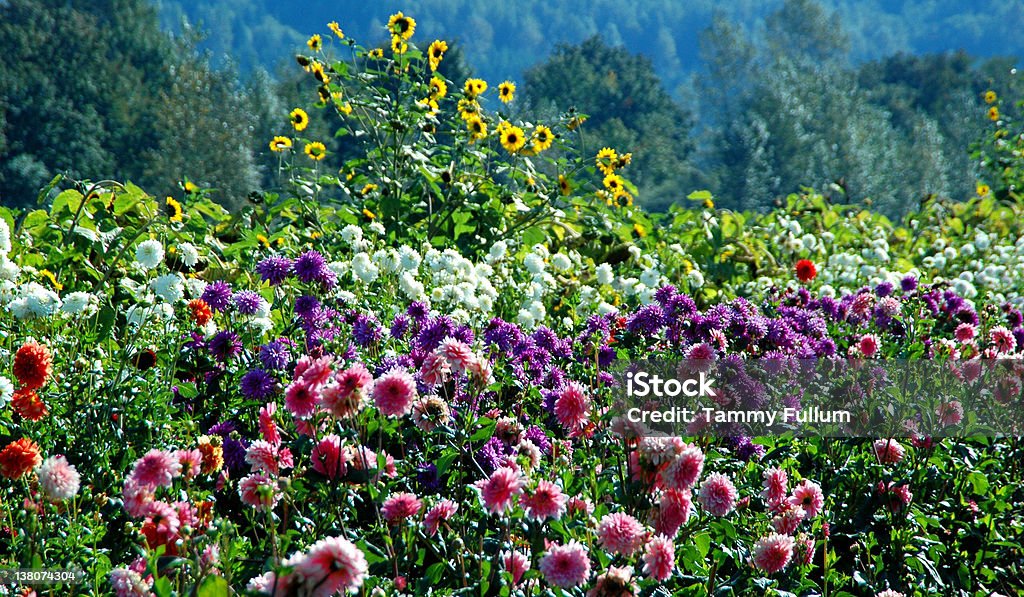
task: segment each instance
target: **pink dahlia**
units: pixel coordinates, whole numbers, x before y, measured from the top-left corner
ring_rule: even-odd
[[[154,487],[170,487],[174,478],[181,474],[181,464],[173,454],[159,449],[152,449],[136,461],[130,477],[139,485]]]
[[[388,416],[400,417],[410,413],[416,396],[416,387],[414,378],[406,371],[400,368],[394,368],[387,372],[373,383],[372,390],[373,399],[380,412]]]
[[[295,380],[300,380],[308,385],[316,387],[320,386],[326,383],[334,373],[332,368],[333,358],[329,356],[322,356],[315,359],[311,359],[307,356],[303,356],[297,363],[294,375]]]
[[[698,447],[689,444],[672,460],[666,469],[660,474],[665,486],[670,489],[683,490],[691,489],[695,485],[703,470],[704,462],[704,454]]]
[[[1012,353],[1016,347],[1016,340],[1012,332],[1004,326],[996,326],[990,330],[989,337],[996,349],[1000,353]]]
[[[346,476],[349,453],[342,449],[340,437],[332,433],[323,437],[317,445],[313,447],[311,454],[311,462],[314,470],[332,480]]]
[[[782,570],[790,563],[795,545],[795,539],[790,536],[776,533],[760,539],[755,543],[753,551],[753,562],[756,567],[769,575]]]
[[[525,483],[521,473],[508,467],[498,467],[488,479],[478,481],[473,485],[480,490],[480,499],[485,508],[492,513],[499,514],[513,507],[516,499],[522,492]]]
[[[629,566],[622,567],[610,566],[606,571],[596,577],[594,587],[586,593],[586,597],[632,597],[638,589],[631,583],[633,576],[633,569]]]
[[[285,406],[296,418],[303,419],[308,419],[312,416],[316,409],[319,396],[316,388],[304,381],[304,378],[300,378],[287,387],[285,393]]]
[[[913,497],[908,485],[904,484],[897,485],[895,482],[888,482],[880,481],[878,485],[878,490],[882,497],[883,502],[890,511],[895,513],[901,511],[905,506],[909,505]]]
[[[806,515],[802,508],[787,504],[772,520],[771,524],[776,533],[787,535],[793,535]]]
[[[502,557],[503,565],[505,570],[512,575],[513,581],[512,585],[517,585],[525,574],[531,567],[528,551],[526,555],[514,550],[503,552]]]
[[[458,509],[458,505],[453,501],[449,499],[442,499],[425,514],[424,521],[424,526],[428,535],[432,536],[436,534],[442,522],[449,520],[454,516]]]
[[[659,502],[659,507],[653,523],[655,532],[670,538],[675,537],[680,527],[687,522],[692,511],[692,496],[690,490],[666,490],[662,495]]]
[[[337,418],[346,418],[358,414],[362,409],[365,402],[367,389],[373,381],[372,376],[363,364],[357,363],[347,369],[336,373],[333,381],[325,385],[321,392],[321,404]]]
[[[583,385],[577,382],[568,382],[561,390],[554,403],[555,416],[560,424],[570,430],[570,435],[578,433],[588,422],[591,406],[591,402],[586,389]]]
[[[452,337],[446,337],[441,343],[435,351],[444,358],[453,372],[458,373],[466,372],[476,360],[474,353],[468,345]]]
[[[875,597],[906,597],[903,593],[890,589],[888,589],[877,593]]]
[[[579,514],[583,514],[588,516],[594,512],[594,504],[587,498],[578,495],[570,498],[567,503],[567,511],[570,515]]]
[[[719,473],[713,473],[707,477],[700,487],[697,496],[697,500],[706,511],[716,516],[725,516],[734,509],[738,493],[735,487],[729,478]]]
[[[267,475],[260,473],[256,473],[243,478],[239,483],[239,495],[244,503],[259,510],[266,511],[273,509],[281,498],[281,492],[276,481]]]
[[[422,507],[422,501],[417,498],[415,494],[407,492],[402,492],[388,496],[381,508],[381,512],[387,522],[391,524],[396,524],[419,513]]]
[[[601,520],[596,531],[597,537],[602,547],[612,553],[616,553],[628,556],[637,551],[643,544],[647,534],[644,526],[632,516],[621,512],[606,515]]]
[[[80,476],[75,467],[69,463],[63,455],[49,456],[36,470],[40,486],[44,494],[51,500],[60,501],[69,499],[77,494],[80,486]]]
[[[775,509],[779,507],[782,503],[786,501],[788,490],[788,474],[783,470],[777,467],[768,468],[764,473],[764,489],[761,494],[767,502],[770,508]]]
[[[425,385],[432,386],[442,384],[448,380],[451,370],[449,363],[442,355],[436,352],[432,352],[425,357],[419,371],[420,378]]]
[[[945,426],[953,426],[958,424],[963,420],[964,410],[962,404],[958,401],[952,401],[941,404],[936,410],[936,414],[939,418],[940,422]]]
[[[155,499],[152,486],[138,484],[133,478],[129,477],[124,483],[122,496],[125,509],[131,517],[144,517],[150,505]]]
[[[796,537],[796,544],[795,555],[799,563],[803,565],[810,565],[813,560],[815,552],[815,541],[805,533],[802,533]]]
[[[815,483],[805,479],[802,483],[794,488],[792,496],[788,500],[790,505],[804,509],[805,519],[810,519],[816,517],[820,512],[824,504],[824,497],[820,486]]]
[[[277,410],[277,404],[273,403],[269,403],[260,409],[259,414],[259,424],[260,432],[264,440],[275,446],[281,444],[281,437],[274,419],[274,416]]]
[[[295,554],[284,563],[293,566],[293,573],[304,591],[299,591],[310,596],[326,597],[352,591],[362,586],[367,574],[368,566],[365,556],[352,542],[340,537],[329,537],[316,542],[303,554]]]
[[[249,447],[246,453],[245,459],[246,463],[250,464],[252,472],[263,472],[273,475],[277,475],[280,470],[280,465],[278,459],[278,448],[272,444],[264,440],[255,440]]]
[[[972,324],[966,323],[960,323],[957,327],[954,333],[955,338],[962,343],[967,343],[974,339],[976,335],[976,329]]]
[[[905,449],[899,442],[894,439],[878,439],[873,442],[873,449],[878,461],[884,464],[895,464],[901,462],[905,455]]]
[[[559,519],[565,512],[568,498],[556,484],[546,480],[540,480],[532,493],[528,495],[524,494],[520,497],[520,502],[528,519],[535,520],[542,520],[546,518]]]
[[[141,574],[133,570],[126,568],[116,568],[110,572],[110,581],[116,597],[148,597],[152,594],[151,590],[152,586],[152,576],[144,579]]]
[[[432,431],[440,426],[447,425],[451,419],[451,411],[446,401],[438,396],[432,395],[419,398],[412,404],[412,418],[415,425],[423,431],[428,432]]]
[[[181,465],[181,470],[182,476],[186,479],[191,479],[201,473],[203,456],[201,451],[197,448],[188,450],[176,450],[175,455]]]
[[[562,588],[568,589],[584,583],[589,578],[591,564],[584,546],[574,540],[564,545],[554,544],[540,560],[538,568],[549,583]]]
[[[857,347],[861,355],[867,358],[871,358],[877,353],[880,346],[880,341],[877,335],[871,334],[866,334],[861,337],[857,344]]]
[[[643,571],[646,576],[662,582],[668,579],[671,575],[675,565],[675,548],[672,540],[658,534],[652,538],[645,547],[643,556],[644,566]]]

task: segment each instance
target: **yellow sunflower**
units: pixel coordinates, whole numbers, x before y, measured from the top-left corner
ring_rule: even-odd
[[[326,148],[322,142],[312,142],[305,145],[304,151],[309,158],[315,161],[321,161],[326,155]]]
[[[632,155],[631,153],[626,153],[618,155],[616,162],[616,168],[622,168],[627,166],[631,163]]]
[[[56,290],[60,291],[64,288],[63,284],[59,283],[54,275],[49,269],[44,269],[39,272],[40,276],[47,279]]]
[[[471,142],[475,142],[477,140],[485,138],[487,135],[487,124],[478,116],[474,114],[467,118],[466,121],[467,128],[470,133]]]
[[[340,39],[344,39],[344,34],[339,25],[336,21],[332,21],[327,25],[330,30]]]
[[[465,120],[478,116],[480,109],[479,103],[471,99],[463,98],[458,101],[457,108],[461,117]]]
[[[407,17],[402,12],[398,12],[390,16],[387,27],[393,36],[406,40],[410,39],[414,33],[416,25],[416,21],[411,17]]]
[[[984,95],[984,100],[987,104],[991,104],[995,102],[998,98],[996,93],[992,90],[987,90]]]
[[[372,211],[367,208],[363,208],[362,210],[362,214],[368,219],[372,220],[376,219],[376,214]]]
[[[195,193],[200,190],[198,186],[191,181],[186,181],[184,184],[184,190],[188,193]]]
[[[436,40],[431,43],[428,49],[428,59],[431,72],[436,71],[448,48],[448,46],[446,42],[442,40]]]
[[[572,189],[571,184],[567,177],[563,175],[558,175],[558,181],[560,192],[563,196],[567,196],[571,193]]]
[[[430,82],[430,97],[435,100],[437,100],[445,97],[447,93],[447,86],[444,80],[438,77],[433,77]]]
[[[331,80],[325,71],[323,64],[317,62],[313,62],[310,67],[310,69],[315,78],[321,83],[326,85]]]
[[[617,153],[611,148],[605,147],[598,152],[596,158],[596,165],[606,176],[613,174],[617,164]]]
[[[516,89],[516,85],[512,82],[506,80],[499,85],[498,88],[499,98],[501,102],[507,104],[513,101]]]
[[[364,196],[369,194],[378,188],[378,185],[372,183],[368,183],[362,188],[361,193]]]
[[[471,78],[466,81],[464,91],[466,96],[472,99],[485,92],[488,86],[484,80],[476,78]]]
[[[379,48],[374,48],[368,52],[367,56],[372,59],[382,59],[384,55],[383,53],[383,49]]]
[[[293,126],[296,131],[301,131],[305,130],[309,122],[309,118],[306,112],[300,108],[295,108],[290,114],[290,120]]]
[[[337,107],[339,111],[346,115],[350,115],[353,109],[349,102],[345,102],[345,103]]]
[[[500,141],[502,146],[510,153],[516,153],[525,145],[526,139],[523,130],[517,126],[510,125],[500,128]]]
[[[983,183],[979,183],[976,187],[976,192],[979,197],[985,197],[989,195],[991,191],[989,185]]]
[[[318,34],[313,34],[307,41],[307,45],[312,51],[316,52],[321,50],[322,46],[322,37]]]
[[[169,196],[167,196],[165,202],[170,212],[169,219],[172,222],[183,222],[183,212],[181,203]]]
[[[552,145],[554,138],[552,131],[547,127],[543,125],[538,125],[535,129],[532,136],[532,150],[538,153],[546,150]]]
[[[1000,117],[999,110],[997,106],[991,106],[988,110],[988,118],[992,121],[998,121]]]
[[[587,116],[577,116],[572,118],[567,125],[568,130],[573,131],[581,125],[587,120]]]
[[[405,54],[408,50],[408,45],[401,36],[393,36],[391,46],[393,54],[398,55]]]
[[[613,173],[604,176],[603,183],[604,187],[609,191],[616,194],[624,189],[623,180],[621,177]]]

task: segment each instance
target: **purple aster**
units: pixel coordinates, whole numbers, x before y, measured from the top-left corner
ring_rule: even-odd
[[[392,338],[399,339],[403,339],[409,328],[410,323],[409,319],[405,314],[399,313],[393,319],[389,332]]]
[[[330,270],[327,265],[327,261],[318,251],[307,251],[297,258],[292,266],[292,270],[295,271],[295,277],[306,284],[319,283],[323,284],[329,274]]]
[[[241,350],[242,346],[237,333],[230,331],[221,331],[214,335],[209,344],[209,350],[212,356],[219,361],[225,361],[237,355]]]
[[[354,341],[361,347],[368,347],[380,341],[383,336],[382,330],[380,327],[376,318],[370,315],[357,314],[352,325],[352,336]]]
[[[918,287],[918,279],[911,275],[907,275],[900,280],[900,286],[903,291],[907,293],[915,291]]]
[[[263,280],[267,282],[272,286],[276,286],[281,284],[288,278],[293,266],[293,260],[279,256],[273,256],[264,259],[257,264],[257,271]]]
[[[201,297],[210,307],[213,311],[225,311],[229,305],[232,294],[231,286],[228,283],[221,280],[217,280],[207,285]]]
[[[207,432],[209,434],[219,435],[223,438],[225,438],[232,432],[236,430],[236,425],[231,421],[223,421],[210,427]]]
[[[665,285],[657,290],[654,296],[655,300],[663,306],[667,307],[672,298],[676,297],[677,289],[672,285]]]
[[[243,290],[233,294],[232,300],[238,313],[245,315],[253,315],[257,313],[264,302],[262,296],[256,292],[251,290]]]
[[[1010,328],[1015,328],[1024,325],[1024,315],[1020,310],[1014,309],[1010,309],[1007,314],[1007,320]]]
[[[441,488],[441,483],[436,465],[432,463],[426,463],[421,465],[417,468],[416,479],[417,484],[423,493],[432,494],[437,493]]]
[[[760,459],[765,453],[765,448],[758,444],[754,444],[749,437],[743,436],[736,439],[736,449],[738,457],[746,461],[749,461],[753,459]]]
[[[490,474],[501,465],[505,456],[511,455],[513,449],[496,437],[491,437],[476,454],[476,459],[485,473]]]
[[[266,369],[275,370],[284,370],[287,366],[290,360],[290,352],[287,345],[283,342],[279,340],[274,340],[262,346],[259,353],[259,360]]]
[[[894,289],[893,285],[889,282],[882,282],[876,286],[875,291],[878,297],[883,298],[891,295]]]
[[[1024,347],[1024,327],[1018,327],[1011,331],[1016,341],[1016,347]]]
[[[224,438],[223,443],[223,450],[224,460],[233,477],[237,474],[247,472],[250,468],[245,459],[249,444],[248,440],[238,437],[236,432]]]
[[[240,389],[243,396],[250,399],[261,401],[271,396],[275,393],[276,385],[276,379],[268,373],[260,369],[255,369],[246,373],[240,380]]]
[[[415,347],[425,351],[433,351],[447,336],[454,336],[455,328],[454,322],[447,316],[441,316],[425,321],[415,341]]]
[[[297,298],[295,302],[295,313],[304,319],[308,319],[313,313],[321,307],[320,301],[315,297],[308,295],[302,295]]]
[[[980,322],[979,318],[976,312],[968,307],[963,307],[955,312],[954,316],[957,321],[970,324],[974,326],[978,326]]]
[[[544,455],[549,455],[551,450],[552,444],[550,440],[542,429],[538,426],[534,425],[527,429],[524,435],[524,438],[530,441],[539,448]]]
[[[406,312],[409,317],[415,322],[420,323],[429,316],[429,311],[425,303],[418,301],[414,301],[407,307]]]

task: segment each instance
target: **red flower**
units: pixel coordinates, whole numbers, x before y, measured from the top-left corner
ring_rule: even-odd
[[[14,375],[24,388],[33,389],[42,387],[52,374],[52,356],[46,347],[39,344],[34,340],[29,340],[17,350],[15,357],[13,368]]]
[[[45,404],[34,390],[27,388],[21,388],[14,393],[11,404],[15,411],[23,418],[32,421],[38,421],[48,414],[48,410]]]
[[[795,268],[797,279],[804,283],[809,282],[815,278],[817,274],[817,271],[815,265],[811,260],[806,259],[802,259],[796,262]]]
[[[22,438],[7,445],[0,453],[0,474],[11,479],[17,479],[38,466],[42,461],[39,448],[34,442],[26,438]]]
[[[208,304],[203,299],[194,299],[189,302],[187,306],[190,311],[193,321],[199,326],[203,326],[212,318],[212,311]]]

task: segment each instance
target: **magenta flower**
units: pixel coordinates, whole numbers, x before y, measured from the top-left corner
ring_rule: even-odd
[[[524,494],[520,497],[520,502],[528,519],[535,520],[542,520],[546,518],[559,519],[565,512],[568,498],[557,485],[546,480],[540,480],[532,493],[528,495]]]
[[[785,471],[777,467],[768,468],[764,473],[764,489],[761,494],[763,498],[767,501],[769,507],[774,510],[786,501],[788,490],[788,475]]]
[[[243,503],[262,511],[267,511],[273,509],[281,498],[281,492],[275,479],[261,473],[256,473],[243,478],[239,483],[239,494]]]
[[[513,507],[516,499],[522,492],[525,483],[521,473],[508,467],[498,467],[488,479],[477,481],[474,485],[480,492],[480,501],[487,510],[495,514],[500,514]]]
[[[738,492],[729,478],[719,473],[713,473],[703,482],[697,494],[697,500],[706,511],[715,516],[725,516],[735,508]]]
[[[905,455],[905,449],[897,440],[891,439],[878,439],[873,442],[873,450],[879,462],[885,464],[895,464],[901,462]]]
[[[802,483],[794,488],[792,496],[789,499],[789,504],[803,509],[805,513],[805,518],[810,519],[816,517],[822,509],[824,504],[824,498],[823,493],[819,485],[810,481],[805,479]]]
[[[152,488],[161,487],[170,487],[174,478],[181,474],[181,464],[173,454],[159,449],[152,449],[136,461],[131,476],[132,480],[138,485]]]
[[[525,555],[517,551],[507,551],[502,553],[502,560],[505,571],[509,572],[513,578],[513,586],[518,584],[522,578],[531,566],[529,558],[529,552]]]
[[[667,488],[678,490],[689,490],[694,486],[702,473],[705,459],[703,452],[698,447],[688,444],[675,457],[661,474],[662,481]]]
[[[596,533],[601,546],[608,552],[630,556],[642,546],[647,535],[646,530],[634,517],[621,512],[609,514],[603,517],[599,523]]]
[[[643,572],[648,577],[663,582],[670,577],[675,565],[675,549],[673,541],[666,537],[657,534],[646,545],[643,557],[644,565]]]
[[[333,434],[329,434],[321,439],[311,452],[311,462],[314,470],[332,480],[344,477],[347,472],[347,463],[349,456],[347,451],[342,450],[340,436]]]
[[[422,507],[422,502],[414,494],[407,492],[390,495],[385,501],[381,508],[381,513],[387,522],[391,524],[396,524],[401,522],[418,514]]]
[[[760,539],[755,543],[753,551],[753,562],[756,567],[768,574],[773,574],[782,570],[790,563],[795,545],[795,539],[790,536],[776,533]]]
[[[383,415],[400,417],[409,414],[417,394],[415,380],[408,372],[400,368],[394,368],[387,372],[373,383],[372,392],[374,402]]]
[[[583,385],[577,382],[569,382],[563,387],[554,403],[554,413],[559,423],[564,427],[570,430],[570,435],[576,435],[588,422],[591,406],[591,402],[586,389]]]
[[[301,594],[329,596],[356,590],[362,586],[367,574],[368,566],[365,556],[352,542],[340,537],[329,537],[316,542],[304,554],[298,553],[287,559],[283,564],[294,567],[295,580],[301,584]]]
[[[449,520],[454,516],[458,509],[458,505],[453,501],[449,499],[443,499],[428,511],[424,518],[424,526],[428,535],[432,536],[436,534],[442,522]]]
[[[549,583],[567,589],[583,584],[589,578],[591,565],[586,548],[574,540],[564,545],[554,544],[540,560],[538,568]]]

